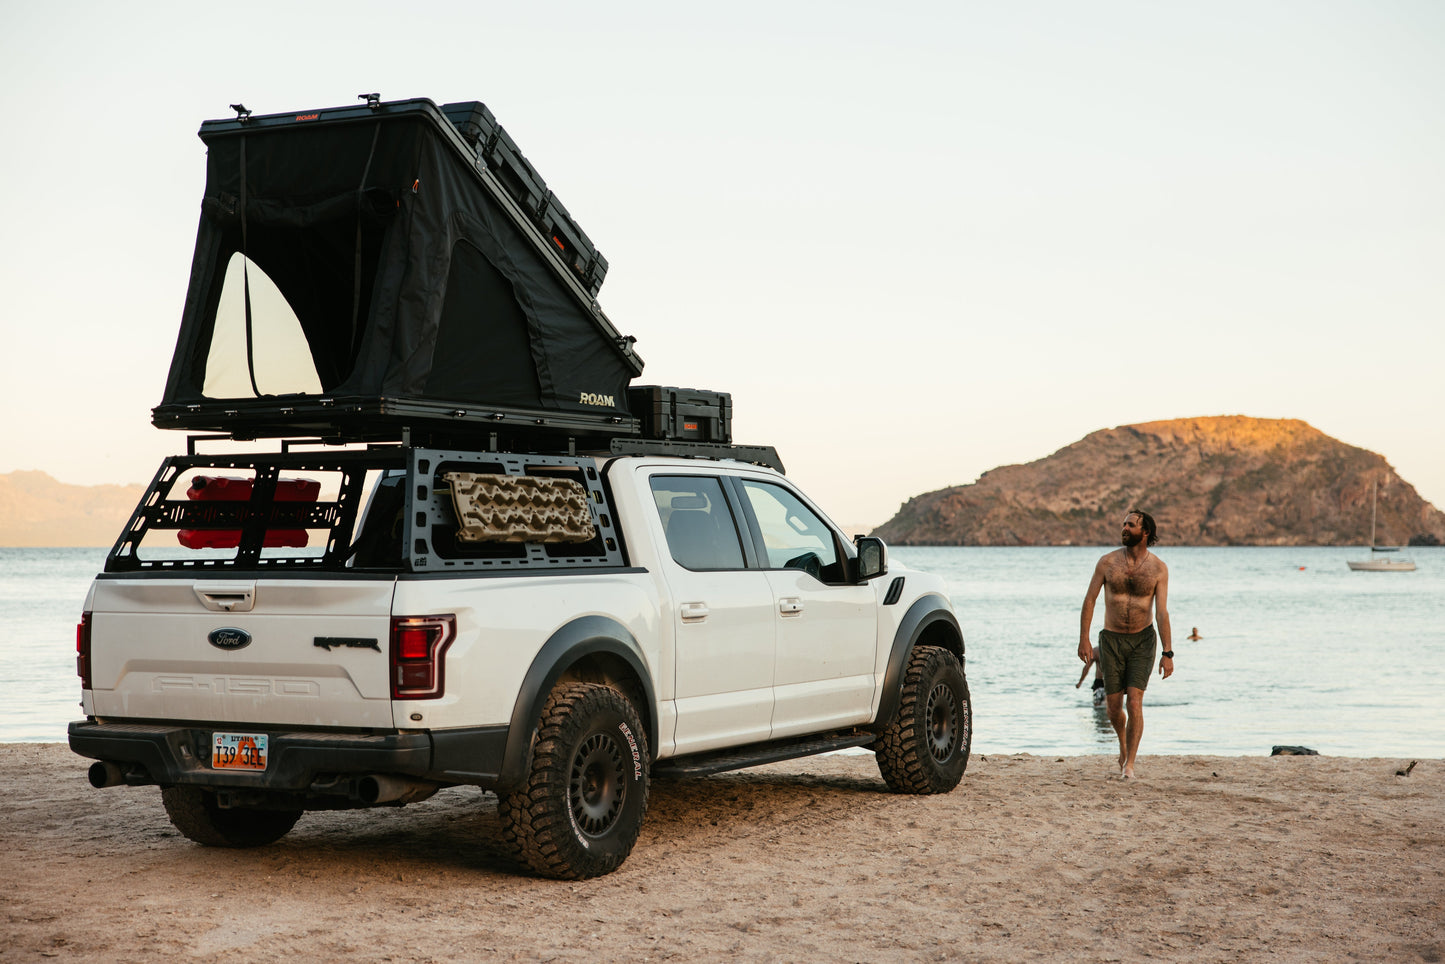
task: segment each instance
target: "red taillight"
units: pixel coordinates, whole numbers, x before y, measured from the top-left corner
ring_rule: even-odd
[[[448,614],[422,617],[392,617],[391,629],[392,699],[437,699],[444,693],[444,654],[455,636],[455,615]]]
[[[92,614],[84,611],[76,629],[77,673],[82,681],[82,688],[87,689],[92,688],[91,677],[91,628]]]
[[[406,624],[397,627],[397,655],[399,660],[425,660],[431,657],[431,646],[438,633],[438,628],[434,625],[423,625]]]

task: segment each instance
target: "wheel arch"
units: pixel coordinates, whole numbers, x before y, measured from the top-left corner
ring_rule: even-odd
[[[634,704],[647,734],[649,758],[655,758],[658,735],[654,686],[642,650],[633,634],[622,623],[603,615],[582,616],[562,626],[542,645],[524,677],[512,712],[498,785],[503,788],[517,785],[524,777],[529,766],[533,739],[544,703],[557,683],[568,680],[603,683],[619,688]]]
[[[927,593],[913,602],[900,623],[891,648],[875,725],[884,727],[898,710],[902,685],[911,652],[916,645],[930,645],[939,646],[953,653],[963,666],[965,659],[965,649],[961,629],[946,598],[937,593]]]

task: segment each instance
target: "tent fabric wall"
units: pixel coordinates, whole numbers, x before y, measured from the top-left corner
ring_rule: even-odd
[[[626,415],[626,387],[642,365],[593,314],[591,303],[564,281],[528,232],[475,169],[475,157],[431,101],[404,101],[356,117],[353,109],[337,119],[276,118],[251,128],[240,122],[207,122],[200,133],[208,148],[207,184],[181,327],[162,407],[218,401],[204,398],[205,370],[226,265],[239,250],[274,281],[292,307],[302,327],[325,394],[468,402],[570,412]]]

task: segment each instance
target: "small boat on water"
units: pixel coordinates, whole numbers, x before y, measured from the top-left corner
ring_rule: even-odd
[[[1416,571],[1416,565],[1411,559],[1403,557],[1389,558],[1372,558],[1364,560],[1349,560],[1347,564],[1351,570],[1358,571],[1385,572],[1395,572]]]
[[[1401,556],[1393,557],[1386,554],[1399,552],[1398,547],[1379,547],[1375,545],[1377,484],[1372,484],[1372,511],[1370,545],[1371,557],[1365,560],[1350,560],[1346,563],[1352,571],[1390,572],[1416,571],[1416,566],[1412,559]]]

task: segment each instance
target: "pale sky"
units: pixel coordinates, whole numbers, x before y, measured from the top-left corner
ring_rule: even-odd
[[[732,391],[737,441],[777,445],[792,475],[839,523],[881,524],[911,495],[972,480],[995,465],[1038,459],[1094,430],[1154,419],[1229,414],[1301,419],[1346,442],[1380,452],[1430,502],[1445,507],[1445,5],[1433,1],[1156,2],[607,4],[601,3],[28,3],[0,0],[0,377],[0,472],[40,468],[68,483],[145,482],[185,435],[151,428],[179,325],[205,172],[198,126],[238,101],[260,114],[354,104],[356,94],[485,101],[611,263],[598,300],[648,363],[640,382]]]

